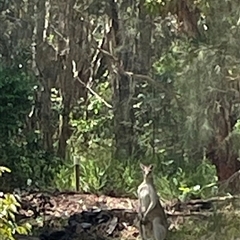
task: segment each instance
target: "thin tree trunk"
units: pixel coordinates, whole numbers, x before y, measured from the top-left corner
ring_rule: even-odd
[[[52,152],[53,150],[53,138],[54,130],[52,124],[52,112],[51,105],[52,107],[51,98],[51,89],[54,85],[57,77],[58,65],[57,66],[58,61],[55,57],[55,50],[51,47],[47,41],[46,34],[47,21],[50,20],[46,18],[47,11],[46,6],[47,0],[42,0],[37,2],[37,15],[36,13],[37,18],[36,25],[37,23],[36,36],[36,64],[39,71],[39,79],[41,84],[41,88],[39,89],[40,93],[40,123],[41,129],[43,136],[43,147],[45,151]]]
[[[137,29],[139,33],[139,40],[137,46],[137,63],[138,63],[135,68],[137,73],[141,74],[142,75],[149,75],[152,64],[151,60],[152,54],[153,53],[152,48],[153,48],[151,43],[152,35],[152,27],[153,25],[151,17],[145,6],[145,2],[144,0],[140,0],[139,4],[138,5],[138,24]],[[145,152],[143,148],[138,147],[137,142],[135,144],[137,150],[135,155],[139,158],[145,154]],[[136,86],[136,96],[140,93],[141,93],[147,90],[146,89],[142,89],[142,84],[140,83],[142,82],[137,79],[138,84]],[[155,118],[151,116],[151,117],[153,121],[153,134],[152,138],[154,138],[155,128],[156,124],[156,120]],[[151,92],[152,90],[155,86],[149,88]],[[147,115],[149,115],[153,112],[149,109],[149,113],[151,113]],[[139,121],[139,123],[142,123],[146,121],[144,121]],[[153,149],[153,154],[154,152],[154,147],[152,143]],[[147,122],[150,119],[146,119]],[[136,139],[138,139],[137,136]]]
[[[141,0],[139,4],[139,29],[138,29],[140,34],[138,50],[139,54],[139,60],[141,68],[140,67],[139,72],[142,74],[148,74],[151,67],[151,59],[152,47],[151,43],[152,31],[152,25],[151,18],[146,9],[144,5],[146,1],[142,0]]]
[[[58,154],[61,158],[65,158],[66,154],[67,141],[71,135],[71,131],[69,123],[70,119],[70,114],[71,110],[74,81],[73,80],[72,65],[70,51],[73,50],[69,44],[70,40],[70,36],[72,36],[73,27],[72,18],[73,13],[74,1],[72,0],[67,1],[61,0],[63,1],[59,1],[59,7],[60,11],[59,16],[59,29],[61,33],[62,33],[66,40],[59,38],[59,51],[61,58],[63,68],[60,74],[60,83],[62,98],[62,102],[63,108],[61,116],[60,115],[59,134]]]

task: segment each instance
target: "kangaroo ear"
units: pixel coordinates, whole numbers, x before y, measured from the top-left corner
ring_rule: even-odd
[[[140,165],[140,167],[143,171],[145,168],[145,164],[144,166],[141,162]]]
[[[149,167],[150,170],[152,171],[154,167],[154,165],[152,164],[150,164]]]

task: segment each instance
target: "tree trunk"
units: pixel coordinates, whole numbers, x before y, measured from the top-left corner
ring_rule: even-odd
[[[70,42],[70,36],[72,36],[73,27],[72,20],[74,2],[73,0],[67,1],[67,2],[63,0],[59,2],[59,11],[60,9],[59,18],[59,30],[67,40],[65,40],[61,37],[59,37],[59,54],[61,58],[62,66],[61,72],[59,76],[60,81],[60,85],[62,97],[62,104],[63,108],[62,113],[60,117],[59,130],[59,135],[58,154],[61,158],[65,159],[66,153],[67,141],[71,135],[71,131],[69,123],[70,119],[69,115],[71,111],[73,90],[73,84],[72,59],[70,53],[74,49],[71,49]]]
[[[137,6],[139,15],[138,14],[138,19],[137,30],[139,33],[139,40],[137,46],[137,59],[135,65],[135,72],[139,74],[148,76],[149,75],[152,64],[151,58],[153,54],[153,47],[151,43],[152,35],[152,27],[155,23],[152,23],[151,14],[147,10],[145,4],[145,0],[141,0]],[[135,141],[136,141],[135,145],[136,151],[135,155],[138,159],[146,154],[146,149],[140,148],[138,144],[137,139],[139,139],[138,134],[142,136],[142,131],[137,130],[135,134]],[[146,89],[142,88],[143,85],[141,80],[136,78],[136,83],[137,81],[135,92],[136,100],[138,94],[142,93],[146,91]],[[143,119],[145,120],[139,119],[137,129],[144,129],[143,127],[144,123],[150,119]],[[149,109],[149,114],[147,114],[153,121],[153,125],[155,125],[156,120],[152,118],[151,109]],[[152,138],[154,138],[154,134],[155,128],[153,130],[153,134]],[[153,154],[154,152],[154,145],[153,147]],[[138,99],[136,103],[139,101]],[[152,87],[155,88],[155,86]],[[148,88],[151,89],[151,87]]]
[[[133,126],[134,119],[133,115],[132,102],[130,98],[130,87],[129,85],[131,81],[128,76],[121,74],[113,80],[114,84],[113,88],[114,108],[114,122],[115,144],[115,152],[114,157],[117,159],[127,159],[133,155]]]
[[[145,7],[145,1],[141,0],[138,7],[139,7],[139,28],[138,30],[140,34],[139,41],[138,52],[139,57],[138,61],[140,62],[140,68],[138,72],[142,74],[149,74],[149,71],[151,67],[152,48],[151,41],[152,33],[152,29],[153,23],[151,22],[151,18],[147,11]]]
[[[231,108],[229,103],[224,99],[221,101],[221,105],[219,113],[216,113],[214,118],[215,128],[215,137],[209,145],[207,157],[209,158],[216,167],[219,182],[227,179],[240,169],[240,162],[236,159],[238,159],[238,154],[234,152],[231,144],[228,138],[231,132],[233,127],[233,123],[231,120]]]
[[[132,52],[130,48],[130,41],[125,34],[124,30],[123,21],[120,22],[119,12],[117,4],[114,0],[110,0],[112,23],[112,36],[113,40],[112,49],[109,51],[114,54],[118,59],[118,63],[120,67],[124,71],[118,71],[118,74],[113,73],[111,77],[112,77],[113,102],[114,122],[114,136],[115,144],[114,158],[119,159],[126,159],[133,156],[134,149],[133,142],[134,131],[133,130],[134,121],[133,104],[132,99],[135,89],[133,80],[128,75],[123,72],[132,70]],[[120,10],[125,13],[128,2],[124,1],[121,5]],[[115,49],[121,49],[116,53]]]
[[[217,149],[212,147],[209,147],[209,150],[207,156],[212,162],[216,167],[218,179],[219,182],[226,180],[236,172],[240,169],[240,163],[238,160],[238,155],[233,153],[232,154],[229,146],[228,149],[222,150]]]
[[[46,31],[45,27],[48,20],[46,17],[47,12],[46,7],[46,0],[42,0],[37,2],[37,11],[36,18],[37,16],[36,25],[36,63],[39,73],[39,79],[41,84],[41,88],[39,90],[41,94],[40,101],[40,124],[43,136],[43,148],[45,151],[52,152],[53,150],[53,138],[54,130],[51,123],[52,119],[51,98],[51,89],[54,85],[57,76],[56,71],[57,73],[57,68],[54,49],[48,44],[45,33]]]

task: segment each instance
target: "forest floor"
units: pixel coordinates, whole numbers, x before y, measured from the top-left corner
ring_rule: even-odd
[[[39,192],[25,193],[21,195],[21,208],[19,211],[18,221],[23,222],[29,221],[35,229],[39,229],[39,232],[47,236],[51,235],[51,239],[54,239],[54,234],[56,234],[56,240],[59,239],[59,235],[71,235],[68,231],[83,235],[83,231],[90,240],[94,235],[95,239],[120,238],[135,239],[138,235],[138,231],[136,227],[134,227],[134,220],[136,216],[136,212],[137,200],[128,198],[117,198],[105,196],[100,196],[89,194],[81,194],[74,192],[58,192],[54,193]]]
[[[74,192],[39,192],[25,192],[20,195],[21,206],[17,220],[20,223],[29,222],[33,227],[33,235],[38,238],[17,236],[18,240],[31,240],[35,239],[48,240],[67,240],[76,239],[80,240],[103,239],[135,239],[139,237],[139,232],[135,225],[134,220],[136,217],[137,200],[128,198],[118,198],[106,196],[98,196],[90,194],[81,194]],[[174,201],[163,204],[170,224],[170,230],[172,233],[177,232],[186,221],[187,218],[195,219],[198,222],[210,219],[213,214],[213,206],[215,202],[228,202],[227,206],[233,198],[214,198],[206,200],[196,199],[183,203],[178,201]],[[195,239],[193,238],[179,237],[179,233],[177,239]],[[214,238],[206,238],[209,239],[216,239]]]

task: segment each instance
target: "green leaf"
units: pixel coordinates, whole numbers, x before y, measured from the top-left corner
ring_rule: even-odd
[[[21,226],[19,226],[16,228],[16,232],[20,234],[27,235],[28,233],[27,229]]]
[[[15,204],[11,204],[9,207],[9,208],[12,212],[17,213],[17,208]]]

